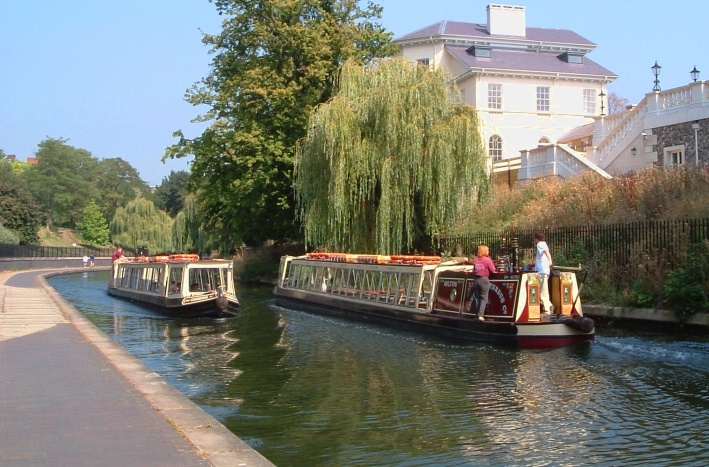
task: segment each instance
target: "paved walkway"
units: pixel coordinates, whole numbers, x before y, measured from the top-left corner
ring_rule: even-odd
[[[271,466],[272,464],[99,330],[46,284],[43,275],[46,271],[0,272],[0,466]]]

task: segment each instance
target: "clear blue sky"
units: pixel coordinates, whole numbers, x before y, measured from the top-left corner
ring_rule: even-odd
[[[87,150],[99,159],[121,157],[135,167],[145,181],[155,186],[173,170],[188,169],[188,160],[160,162],[164,149],[175,142],[172,133],[180,128],[189,138],[200,134],[205,125],[190,122],[207,109],[193,107],[184,101],[185,91],[208,73],[211,57],[201,41],[201,32],[218,33],[222,21],[212,4],[204,0],[0,0],[0,149],[23,160],[35,154],[38,143],[47,137],[68,139],[70,145]],[[498,2],[471,0],[376,0],[384,8],[382,24],[397,37],[443,19],[486,23],[486,5],[496,3],[526,6],[527,26],[570,29],[598,45],[589,57],[620,76],[608,89],[636,104],[652,89],[654,79],[650,68],[656,60],[662,67],[660,86],[665,89],[690,83],[689,71],[695,66],[702,72],[699,79],[709,79],[709,7],[704,0],[614,0],[578,1],[538,0]]]

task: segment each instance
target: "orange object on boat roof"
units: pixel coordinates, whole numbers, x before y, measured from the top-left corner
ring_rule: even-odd
[[[169,255],[169,260],[172,261],[198,261],[199,259],[199,255],[195,254],[177,254],[173,255]]]

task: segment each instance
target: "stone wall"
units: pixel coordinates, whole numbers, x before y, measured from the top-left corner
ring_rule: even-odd
[[[667,148],[684,145],[684,159],[683,163],[688,166],[694,166],[696,161],[695,142],[695,132],[691,125],[695,122],[690,121],[672,125],[652,129],[653,134],[657,136],[657,143],[654,148],[657,153],[658,162],[659,166],[664,167],[670,164],[670,161],[665,161],[665,149]],[[699,163],[700,167],[709,167],[709,119],[698,120],[700,127],[697,133],[697,142],[699,157]]]

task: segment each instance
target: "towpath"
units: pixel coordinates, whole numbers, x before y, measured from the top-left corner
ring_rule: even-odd
[[[271,463],[99,330],[46,284],[43,276],[48,270],[0,273],[0,466],[85,466],[108,465],[172,466],[271,466]]]

